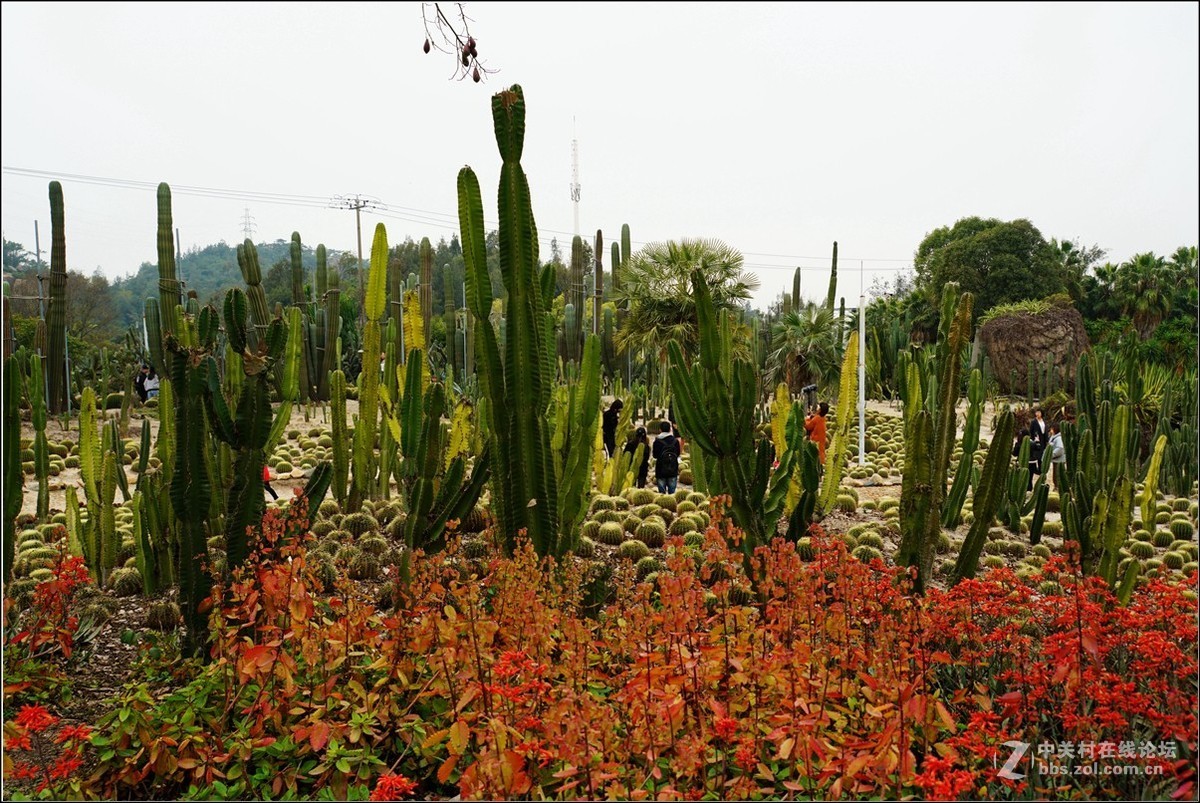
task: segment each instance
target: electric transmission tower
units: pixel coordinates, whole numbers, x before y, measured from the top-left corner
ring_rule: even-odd
[[[573,204],[574,220],[574,234],[578,236],[580,232],[579,223],[579,206],[581,195],[581,186],[579,180],[578,142],[574,135],[574,120],[573,122],[572,157],[572,182],[570,186],[570,196]]]
[[[254,233],[257,228],[253,218],[250,214],[249,208],[244,208],[244,215],[241,221],[244,239],[252,239]]]

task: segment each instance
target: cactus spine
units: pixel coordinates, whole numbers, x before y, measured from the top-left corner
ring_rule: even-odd
[[[44,355],[46,360],[47,402],[51,414],[61,413],[66,407],[69,390],[65,367],[66,345],[66,299],[67,273],[65,247],[64,201],[61,184],[53,180],[48,187],[51,210],[52,236],[49,299],[46,314],[46,348]]]
[[[538,275],[537,235],[531,205],[528,182],[520,163],[524,139],[526,107],[520,85],[493,95],[492,106],[497,144],[503,161],[499,194],[499,244],[501,273],[507,294],[503,361],[497,334],[490,321],[492,294],[487,268],[482,203],[477,177],[468,166],[459,171],[458,184],[460,224],[466,269],[467,305],[475,319],[474,339],[489,419],[483,419],[495,451],[496,467],[492,498],[504,544],[511,550],[521,529],[526,529],[539,555],[559,555],[562,551],[557,541],[557,498],[546,419],[550,398],[553,352],[548,342],[553,336],[548,300]]]

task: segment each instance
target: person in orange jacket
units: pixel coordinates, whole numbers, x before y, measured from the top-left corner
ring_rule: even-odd
[[[821,402],[816,412],[811,412],[806,416],[805,427],[809,439],[817,443],[819,454],[819,463],[822,470],[825,462],[826,440],[826,417],[829,407],[827,402]]]

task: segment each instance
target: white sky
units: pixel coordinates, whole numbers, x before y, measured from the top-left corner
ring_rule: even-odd
[[[174,217],[184,248],[241,240],[244,209],[254,218],[256,242],[290,238],[335,249],[355,248],[354,214],[323,207],[335,195],[361,193],[388,205],[387,218],[364,213],[364,250],[377,221],[386,223],[390,242],[457,231],[456,171],[465,163],[475,168],[484,191],[486,218],[494,222],[499,162],[490,119],[490,95],[515,82],[523,86],[529,106],[524,160],[546,257],[554,235],[568,254],[573,219],[569,193],[573,121],[580,149],[581,228],[586,237],[602,228],[607,245],[628,222],[635,242],[696,236],[721,238],[740,250],[764,286],[754,299],[760,307],[791,282],[791,267],[803,265],[805,295],[824,297],[831,241],[839,241],[841,294],[854,306],[861,258],[867,284],[907,265],[924,234],[965,216],[1028,217],[1045,235],[1102,245],[1114,262],[1149,249],[1163,254],[1200,239],[1197,4],[758,4],[466,3],[482,59],[499,72],[481,84],[450,81],[452,56],[421,51],[424,34],[419,3],[2,3],[2,223],[4,236],[34,249],[34,220],[40,220],[42,249],[49,250],[48,180],[63,180],[69,267],[118,277],[155,258],[155,182],[174,187]],[[67,174],[150,183],[144,190],[82,182]],[[245,199],[246,192],[301,196],[299,205]],[[184,186],[238,191],[233,199],[184,194]]]

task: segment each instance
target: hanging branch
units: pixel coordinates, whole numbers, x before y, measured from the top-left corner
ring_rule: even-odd
[[[469,29],[470,18],[466,16],[462,3],[455,3],[457,22],[452,21],[446,14],[439,3],[422,3],[423,22],[426,33],[423,49],[426,54],[435,49],[440,52],[453,54],[456,58],[455,69],[451,77],[461,81],[470,75],[474,82],[478,83],[486,76],[498,71],[487,67],[478,59],[477,44]]]

